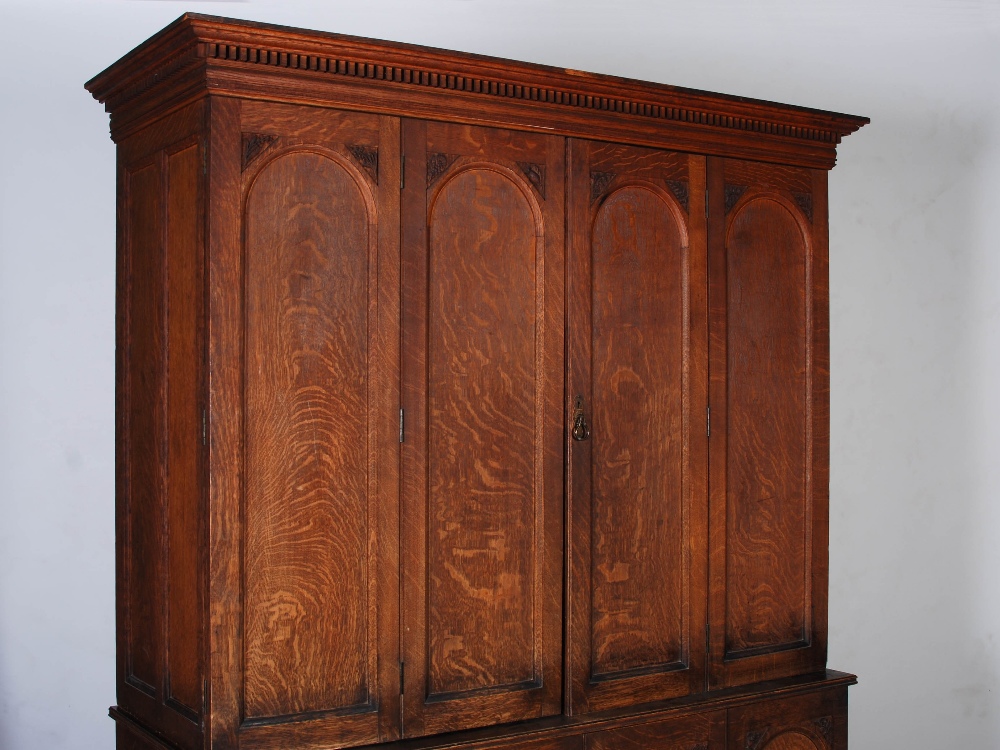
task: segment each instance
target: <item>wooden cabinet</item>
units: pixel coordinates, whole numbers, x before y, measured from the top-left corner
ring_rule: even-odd
[[[844,748],[848,675],[826,670],[829,385],[826,176],[839,141],[865,119],[421,48],[186,14],[87,85],[109,109],[118,153],[118,706],[119,748],[295,749],[345,747],[565,750]]]

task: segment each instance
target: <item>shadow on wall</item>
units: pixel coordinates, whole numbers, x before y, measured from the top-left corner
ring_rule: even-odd
[[[832,473],[831,478],[831,666],[858,672],[860,684],[851,691],[851,749],[896,748],[1000,747],[997,707],[998,657],[990,629],[999,619],[996,604],[984,618],[983,598],[995,598],[1000,586],[995,571],[985,575],[993,583],[984,589],[984,566],[993,566],[991,548],[975,544],[989,497],[978,457],[991,429],[994,455],[1000,435],[983,410],[984,396],[976,387],[982,348],[1000,344],[984,338],[977,320],[990,308],[980,279],[989,272],[990,252],[977,228],[987,222],[1000,197],[983,183],[996,126],[991,112],[933,104],[922,110],[886,107],[869,113],[873,123],[852,138],[831,178]]]

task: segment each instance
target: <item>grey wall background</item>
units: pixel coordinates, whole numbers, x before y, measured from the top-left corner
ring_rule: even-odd
[[[1000,748],[1000,393],[1000,0],[758,0],[616,0],[427,0],[190,2],[127,0],[0,2],[0,749],[113,748],[113,727],[105,712],[114,699],[113,437],[114,151],[103,110],[82,88],[82,83],[187,9],[463,50],[868,115],[873,123],[844,141],[830,184],[832,323],[832,495],[830,666],[861,675],[851,694],[851,749]]]

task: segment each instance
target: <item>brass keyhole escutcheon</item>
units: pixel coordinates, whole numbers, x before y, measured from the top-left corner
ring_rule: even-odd
[[[584,414],[583,403],[583,396],[577,395],[574,401],[572,436],[575,441],[582,441],[586,440],[590,437],[591,433]]]

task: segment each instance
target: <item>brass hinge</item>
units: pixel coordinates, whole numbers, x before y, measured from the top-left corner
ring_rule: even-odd
[[[401,155],[400,176],[400,190],[403,190],[405,187],[405,155]]]
[[[404,425],[405,413],[403,408],[400,408],[399,413],[399,442],[402,443],[404,442]]]
[[[711,432],[710,413],[710,406],[708,406],[706,410],[706,437],[710,437]]]
[[[399,663],[399,694],[403,696],[404,692],[405,662],[401,661]]]
[[[705,215],[707,219],[710,216],[709,201],[709,192],[706,188],[705,193]]]
[[[203,446],[207,444],[207,414],[205,409],[203,407],[202,412],[202,442]]]

